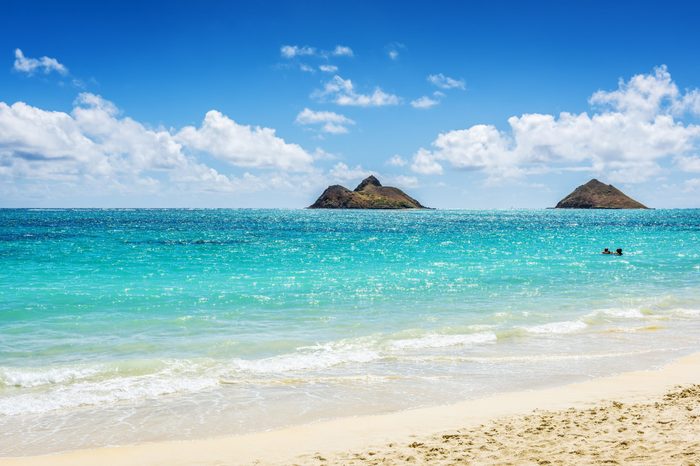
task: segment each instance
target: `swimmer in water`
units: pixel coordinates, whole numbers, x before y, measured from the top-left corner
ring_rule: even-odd
[[[609,249],[610,248],[605,248],[602,252],[602,254],[608,255],[613,254]]]
[[[621,248],[617,248],[619,249],[616,249],[615,255],[622,256],[623,254],[623,252]]]

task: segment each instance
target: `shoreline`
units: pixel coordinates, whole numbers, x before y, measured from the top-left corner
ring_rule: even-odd
[[[371,447],[381,448],[392,442],[409,443],[417,439],[449,431],[473,427],[489,421],[528,414],[535,410],[560,410],[589,407],[604,401],[640,403],[661,396],[674,387],[700,383],[700,351],[673,361],[658,369],[634,371],[550,388],[503,393],[447,405],[412,409],[386,414],[347,417],[249,434],[230,435],[188,440],[171,440],[110,447],[100,447],[33,456],[0,458],[0,465],[24,466],[63,465],[75,466],[101,464],[113,465],[152,464],[184,465],[189,464],[264,464],[291,463],[306,455],[331,455],[352,451],[363,451]]]

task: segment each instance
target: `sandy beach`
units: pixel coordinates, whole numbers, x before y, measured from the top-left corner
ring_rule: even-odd
[[[450,464],[461,463],[490,464],[694,464],[700,460],[700,381],[700,353],[695,353],[656,370],[638,371],[552,388],[501,394],[451,405],[409,410],[385,415],[352,417],[252,434],[185,441],[172,441],[80,450],[41,456],[0,459],[2,465],[132,465],[325,464]]]

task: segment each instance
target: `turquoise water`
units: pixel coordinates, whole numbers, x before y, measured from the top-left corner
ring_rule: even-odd
[[[380,412],[449,402],[505,390],[549,385],[660,364],[700,347],[700,210],[612,211],[416,211],[214,210],[0,210],[0,455],[30,454],[86,446],[253,431],[351,414]],[[624,248],[625,256],[602,256],[602,247]]]

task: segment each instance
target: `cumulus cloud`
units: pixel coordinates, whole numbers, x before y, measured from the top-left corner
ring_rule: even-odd
[[[443,173],[443,166],[436,160],[442,160],[440,157],[422,148],[414,155],[411,166],[411,170],[417,173],[428,175],[438,175]]]
[[[355,121],[341,114],[328,111],[313,111],[308,108],[304,108],[296,117],[296,123],[302,125],[307,125],[318,126],[320,131],[331,134],[339,134],[348,133],[348,125],[354,125]]]
[[[575,114],[563,112],[557,116],[546,114],[526,114],[508,118],[509,131],[499,131],[495,126],[480,124],[466,129],[451,131],[438,135],[430,150],[422,148],[414,156],[411,167],[416,173],[433,174],[442,173],[444,164],[460,169],[485,171],[491,181],[521,176],[530,173],[542,173],[558,169],[584,169],[600,174],[613,181],[642,182],[660,171],[659,161],[675,156],[677,165],[686,169],[694,167],[695,158],[686,158],[697,151],[700,137],[700,127],[675,120],[673,114],[689,93],[681,94],[664,65],[649,74],[633,76],[628,82],[621,81],[615,91],[596,91],[589,100],[598,112]]]
[[[320,50],[315,47],[304,45],[306,46],[290,45],[284,45],[280,47],[280,55],[286,59],[292,59],[296,57],[301,57],[305,56],[308,57],[313,56],[323,58],[328,58],[332,56],[337,57],[354,57],[354,52],[350,47],[342,45],[337,45],[332,51]]]
[[[377,173],[365,169],[360,165],[351,168],[346,164],[342,162],[337,162],[328,173],[331,180],[338,181],[360,180],[366,177],[370,174],[375,174]]]
[[[229,163],[235,166],[261,168],[274,168],[292,171],[308,171],[314,158],[297,144],[286,143],[281,137],[277,137],[274,129],[256,126],[241,125],[216,110],[211,110],[205,114],[204,120],[199,128],[188,126],[183,128],[173,136],[175,141],[193,150],[204,152]]]
[[[335,56],[342,56],[353,57],[354,55],[353,51],[350,47],[341,45],[337,45],[333,51],[332,50],[332,55]]]
[[[386,163],[391,166],[401,167],[406,166],[408,162],[398,154],[394,154]]]
[[[395,176],[390,176],[386,177],[386,182],[399,187],[408,188],[413,188],[419,185],[418,179],[414,176],[397,175]]]
[[[418,109],[427,109],[436,106],[441,102],[439,100],[432,98],[428,96],[423,96],[410,102],[411,106]]]
[[[393,42],[384,47],[388,57],[393,61],[398,60],[400,55],[400,50],[405,48],[404,44],[397,42]]]
[[[288,143],[276,136],[273,129],[240,125],[217,111],[209,111],[200,128],[186,127],[178,131],[150,127],[121,114],[114,104],[94,94],[84,93],[79,95],[70,113],[44,110],[19,101],[11,105],[0,101],[0,179],[1,193],[16,192],[22,182],[22,197],[26,197],[30,190],[28,186],[50,186],[51,193],[57,193],[56,186],[63,186],[69,194],[81,189],[126,193],[163,192],[163,184],[180,192],[184,189],[199,192],[230,192],[253,189],[252,175],[232,176],[224,174],[198,159],[199,151],[235,166],[277,170],[282,173],[265,179],[279,178],[295,172],[307,172],[312,170],[313,157],[297,145]]]
[[[675,101],[674,100],[673,107],[674,113],[681,115],[685,113],[690,113],[694,115],[700,115],[700,90],[695,89],[688,92]]]
[[[329,73],[333,73],[337,72],[338,68],[337,66],[333,65],[320,65],[319,68],[320,71]]]
[[[195,177],[204,182],[216,181],[220,188],[230,184],[230,179],[184,155],[181,144],[176,142],[168,131],[150,129],[127,117],[120,117],[114,104],[92,94],[80,94],[71,113],[48,111],[20,102],[10,105],[0,101],[0,166],[4,167],[3,175],[11,177],[74,182],[102,179],[113,185],[128,184],[155,184],[154,173],[170,173],[172,181]]]
[[[366,107],[396,105],[400,104],[400,98],[393,94],[386,93],[382,89],[377,87],[371,94],[363,94],[356,92],[355,87],[351,80],[335,75],[333,78],[325,83],[323,89],[314,91],[311,96],[316,99],[324,101],[330,101],[342,106],[357,106]]]
[[[675,163],[682,171],[692,173],[700,173],[700,157],[696,156],[680,156],[675,158]]]
[[[682,187],[684,192],[689,192],[687,193],[700,191],[700,178],[694,178],[686,180],[685,180]]]
[[[15,58],[13,70],[31,75],[38,71],[48,74],[52,72],[56,72],[64,76],[68,74],[68,70],[66,66],[60,63],[57,59],[45,56],[38,58],[31,58],[24,55],[21,49],[17,48],[15,51]]]
[[[462,79],[457,79],[446,76],[441,73],[438,74],[430,75],[427,78],[428,82],[439,88],[444,89],[459,89],[464,90],[466,87],[465,81]]]
[[[291,59],[297,56],[311,56],[316,54],[316,49],[312,47],[307,46],[287,45],[283,45],[280,49],[280,53],[283,58]]]

